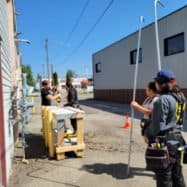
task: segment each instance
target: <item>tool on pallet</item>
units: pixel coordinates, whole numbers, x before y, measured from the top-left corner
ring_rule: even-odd
[[[142,16],[141,15],[140,20],[139,32],[138,37],[137,49],[136,58],[136,63],[135,67],[134,80],[133,95],[133,101],[135,101],[136,95],[137,80],[138,68],[139,56],[140,50],[141,36],[142,26],[144,21],[144,17]],[[130,135],[129,146],[128,159],[127,172],[127,176],[129,176],[129,172],[131,157],[131,150],[132,140],[133,128],[134,114],[134,110],[132,107],[131,112],[131,122]]]
[[[180,163],[182,167],[183,163],[187,163],[187,144],[183,146],[180,146],[178,149],[178,150],[180,153]]]

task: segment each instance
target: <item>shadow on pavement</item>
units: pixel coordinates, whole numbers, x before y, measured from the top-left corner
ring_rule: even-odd
[[[44,140],[40,134],[26,134],[25,137],[26,143],[27,145],[25,149],[25,153],[26,159],[31,159],[35,158],[36,159],[40,158],[43,159],[47,157],[45,146]]]
[[[124,115],[128,114],[130,117],[131,113],[131,109],[129,104],[124,104],[112,102],[103,101],[99,100],[91,99],[87,99],[83,100],[78,101],[84,110],[84,105],[85,106],[101,110],[108,112],[109,112],[120,115]],[[186,132],[187,132],[187,112],[186,110],[184,126],[183,127],[183,131]],[[142,118],[142,114],[140,112],[136,112],[135,110],[135,118],[140,119]],[[89,115],[89,109],[87,109],[85,110]],[[88,112],[86,111],[88,110]]]
[[[84,100],[80,100],[79,102],[81,106],[82,104],[82,108],[84,109],[84,105],[85,106],[101,110],[112,113],[120,115],[124,115],[129,114],[130,117],[131,113],[131,109],[129,105],[130,104],[127,104],[111,102],[104,101],[92,99],[86,99]],[[135,113],[135,117],[139,118],[140,116],[141,118],[141,114],[139,113]]]
[[[153,177],[154,179],[154,174],[146,172],[147,171],[143,168],[139,168],[131,167],[130,170],[130,175],[128,178],[127,173],[127,164],[119,163],[113,164],[109,164],[95,163],[97,164],[85,165],[83,166],[82,170],[85,170],[91,173],[96,174],[102,174],[104,173],[110,175],[114,178],[119,179],[125,179],[134,177],[135,175],[142,176],[146,176]]]
[[[54,187],[56,183],[57,184],[63,186],[65,185],[66,186],[79,187],[81,187],[75,184],[67,183],[55,180],[48,179],[47,177],[38,176],[37,173],[35,175],[35,171],[36,172],[40,170],[42,170],[42,168],[39,168],[30,172],[28,172],[25,174],[29,177],[33,178],[34,179],[38,179],[46,181],[54,184]]]

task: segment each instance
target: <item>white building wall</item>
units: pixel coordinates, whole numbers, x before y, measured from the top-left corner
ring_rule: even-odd
[[[14,11],[13,4],[12,0],[9,0],[7,3],[7,14],[8,18],[7,16],[8,22],[9,39],[10,53],[10,60],[11,64],[10,62],[11,72],[11,79],[12,87],[15,86],[17,86],[16,72],[17,66],[16,68],[17,64],[17,54],[15,42],[15,34]]]
[[[11,172],[11,165],[13,153],[13,146],[14,148],[13,141],[13,132],[11,127],[9,126],[8,115],[10,107],[10,103],[11,83],[10,61],[10,54],[9,45],[7,17],[7,1],[5,0],[0,0],[0,34],[2,38],[1,52],[2,70],[2,78],[3,86],[2,84],[3,94],[3,98],[4,114],[0,114],[5,116],[4,117],[5,135],[6,163],[6,170],[7,182]]]
[[[117,89],[132,89],[133,87],[134,73],[135,65],[130,65],[130,51],[135,50],[137,46],[138,36],[138,32],[136,32],[96,53],[93,56],[93,65],[94,85],[94,89],[98,90]],[[187,5],[186,7],[174,13],[167,16],[159,21],[159,30],[160,46],[161,54],[162,68],[167,68],[172,69],[175,73],[177,77],[178,82],[183,88],[187,88],[187,36],[187,24],[186,20],[187,16]],[[155,33],[155,28],[153,23],[143,29],[142,32],[141,45],[143,56],[142,61],[139,65],[138,75],[137,88],[145,88],[147,84],[155,75],[158,69],[157,60],[156,46]],[[163,47],[164,43],[164,39],[180,33],[185,31],[185,52],[169,56],[164,56],[164,51]],[[100,62],[102,67],[102,72],[96,73],[95,70],[95,64]]]
[[[185,8],[181,10],[176,12],[176,13],[171,15],[165,19],[163,19],[160,23],[160,30],[159,28],[161,43],[162,41],[161,49],[162,53],[163,67],[171,69],[176,73],[177,79],[182,88],[187,88],[187,42],[187,20],[186,22],[187,16],[187,5]],[[163,39],[176,34],[180,33],[183,32],[184,32],[185,40],[185,51],[186,52],[164,57],[163,51]]]

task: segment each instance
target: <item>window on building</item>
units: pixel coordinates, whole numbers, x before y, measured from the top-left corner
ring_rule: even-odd
[[[130,64],[136,64],[136,61],[137,49],[133,50],[130,52]],[[137,62],[142,63],[142,50],[140,47],[139,54],[139,61]]]
[[[96,73],[102,72],[101,71],[101,63],[100,62],[95,64],[95,69]]]
[[[184,32],[179,34],[178,34],[168,38],[164,39],[164,55],[167,56],[179,53],[184,52]]]

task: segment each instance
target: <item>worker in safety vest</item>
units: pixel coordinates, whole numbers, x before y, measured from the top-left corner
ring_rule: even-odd
[[[172,95],[175,91],[173,81],[177,78],[172,71],[168,70],[160,70],[155,78],[156,83],[157,91],[159,91],[160,96],[154,104],[151,122],[149,126],[145,131],[144,138],[148,144],[145,157],[146,159],[147,169],[154,171],[156,175],[156,179],[157,187],[186,187],[183,176],[181,163],[180,165],[181,154],[178,150],[179,147],[183,145],[182,142],[182,137],[177,136],[175,132],[176,122],[177,124],[176,113],[176,99]]]

